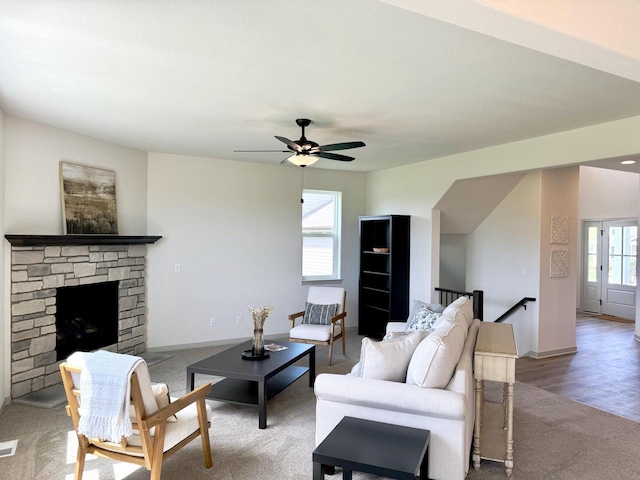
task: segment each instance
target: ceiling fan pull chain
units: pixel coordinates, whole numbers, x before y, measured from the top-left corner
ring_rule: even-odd
[[[304,202],[303,194],[304,188],[304,168],[300,168],[301,174],[301,204],[305,203]]]

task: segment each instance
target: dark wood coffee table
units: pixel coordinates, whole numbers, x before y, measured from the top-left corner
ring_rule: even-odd
[[[243,351],[251,349],[252,341],[250,340],[195,363],[187,367],[187,392],[195,389],[195,374],[213,375],[227,378],[212,385],[212,391],[206,398],[219,401],[246,405],[259,406],[259,428],[264,430],[267,426],[267,401],[309,371],[309,387],[313,387],[315,379],[315,345],[277,341],[278,345],[287,346],[286,350],[271,352],[269,358],[262,360],[251,360],[243,359],[241,355]],[[309,367],[292,365],[304,357],[309,356]]]
[[[326,466],[343,467],[343,480],[351,480],[353,470],[369,473],[390,478],[411,480],[418,479],[427,480],[428,450],[430,435],[429,431],[349,417],[344,417],[332,431],[314,451],[312,455],[313,465],[313,480],[323,480]]]

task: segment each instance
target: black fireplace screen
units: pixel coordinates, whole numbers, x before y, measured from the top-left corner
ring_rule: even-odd
[[[56,325],[56,344],[57,360],[63,360],[75,351],[89,351],[117,343],[118,339],[118,281],[58,288],[57,292]]]

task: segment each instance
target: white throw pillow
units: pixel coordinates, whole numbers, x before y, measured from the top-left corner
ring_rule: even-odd
[[[405,382],[427,388],[445,388],[452,376],[463,350],[465,339],[464,330],[459,326],[450,322],[444,322],[422,341],[416,349],[410,361]]]
[[[362,343],[360,361],[360,368],[356,375],[366,378],[401,382],[405,381],[409,363],[415,350],[424,337],[423,332],[417,332],[396,340],[377,342],[367,338],[363,338]]]
[[[156,401],[158,409],[161,409],[170,404],[171,402],[168,385],[164,383],[151,383],[151,389],[152,393]],[[137,422],[136,417],[134,405],[130,405],[130,418],[132,422]],[[167,418],[167,422],[178,422],[177,416],[173,415]]]
[[[417,333],[420,334],[422,339],[423,339],[431,333],[432,329],[426,331],[406,332],[408,331],[403,332],[393,331],[387,333],[382,340],[383,342],[388,341],[392,341],[396,340],[405,339],[408,335],[412,335]]]
[[[436,329],[446,323],[449,323],[457,325],[461,328],[464,333],[465,341],[468,333],[468,328],[465,315],[458,309],[453,309],[446,313],[440,316],[433,325],[433,329]]]
[[[467,328],[469,328],[474,318],[473,305],[473,301],[468,297],[462,296],[445,308],[443,313],[451,313],[451,314],[457,310],[461,311],[464,315],[467,323]]]

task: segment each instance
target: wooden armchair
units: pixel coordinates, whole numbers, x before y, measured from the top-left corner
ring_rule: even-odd
[[[120,442],[111,442],[96,438],[89,438],[77,432],[80,419],[79,409],[81,401],[80,376],[83,367],[82,362],[71,361],[76,354],[61,364],[60,369],[68,403],[66,409],[67,415],[71,416],[78,440],[78,447],[75,471],[75,480],[82,480],[86,454],[92,454],[142,466],[151,471],[151,480],[159,480],[161,476],[162,462],[197,437],[201,437],[204,454],[205,468],[211,468],[212,461],[208,430],[210,426],[211,410],[205,403],[205,398],[211,389],[211,384],[206,384],[161,408],[153,394],[146,363],[139,364],[131,375],[130,402],[130,415],[133,426],[133,435],[121,438]],[[92,355],[86,352],[80,355]]]
[[[345,334],[346,298],[346,292],[343,288],[331,287],[309,287],[305,310],[289,315],[291,326],[289,341],[329,346],[329,367],[332,363],[333,344],[335,340],[342,338],[342,353],[346,355]],[[318,319],[310,319],[310,306],[327,306],[336,304],[337,308],[334,315],[319,321],[323,323],[311,323]],[[295,326],[295,320],[303,316],[302,324]]]

